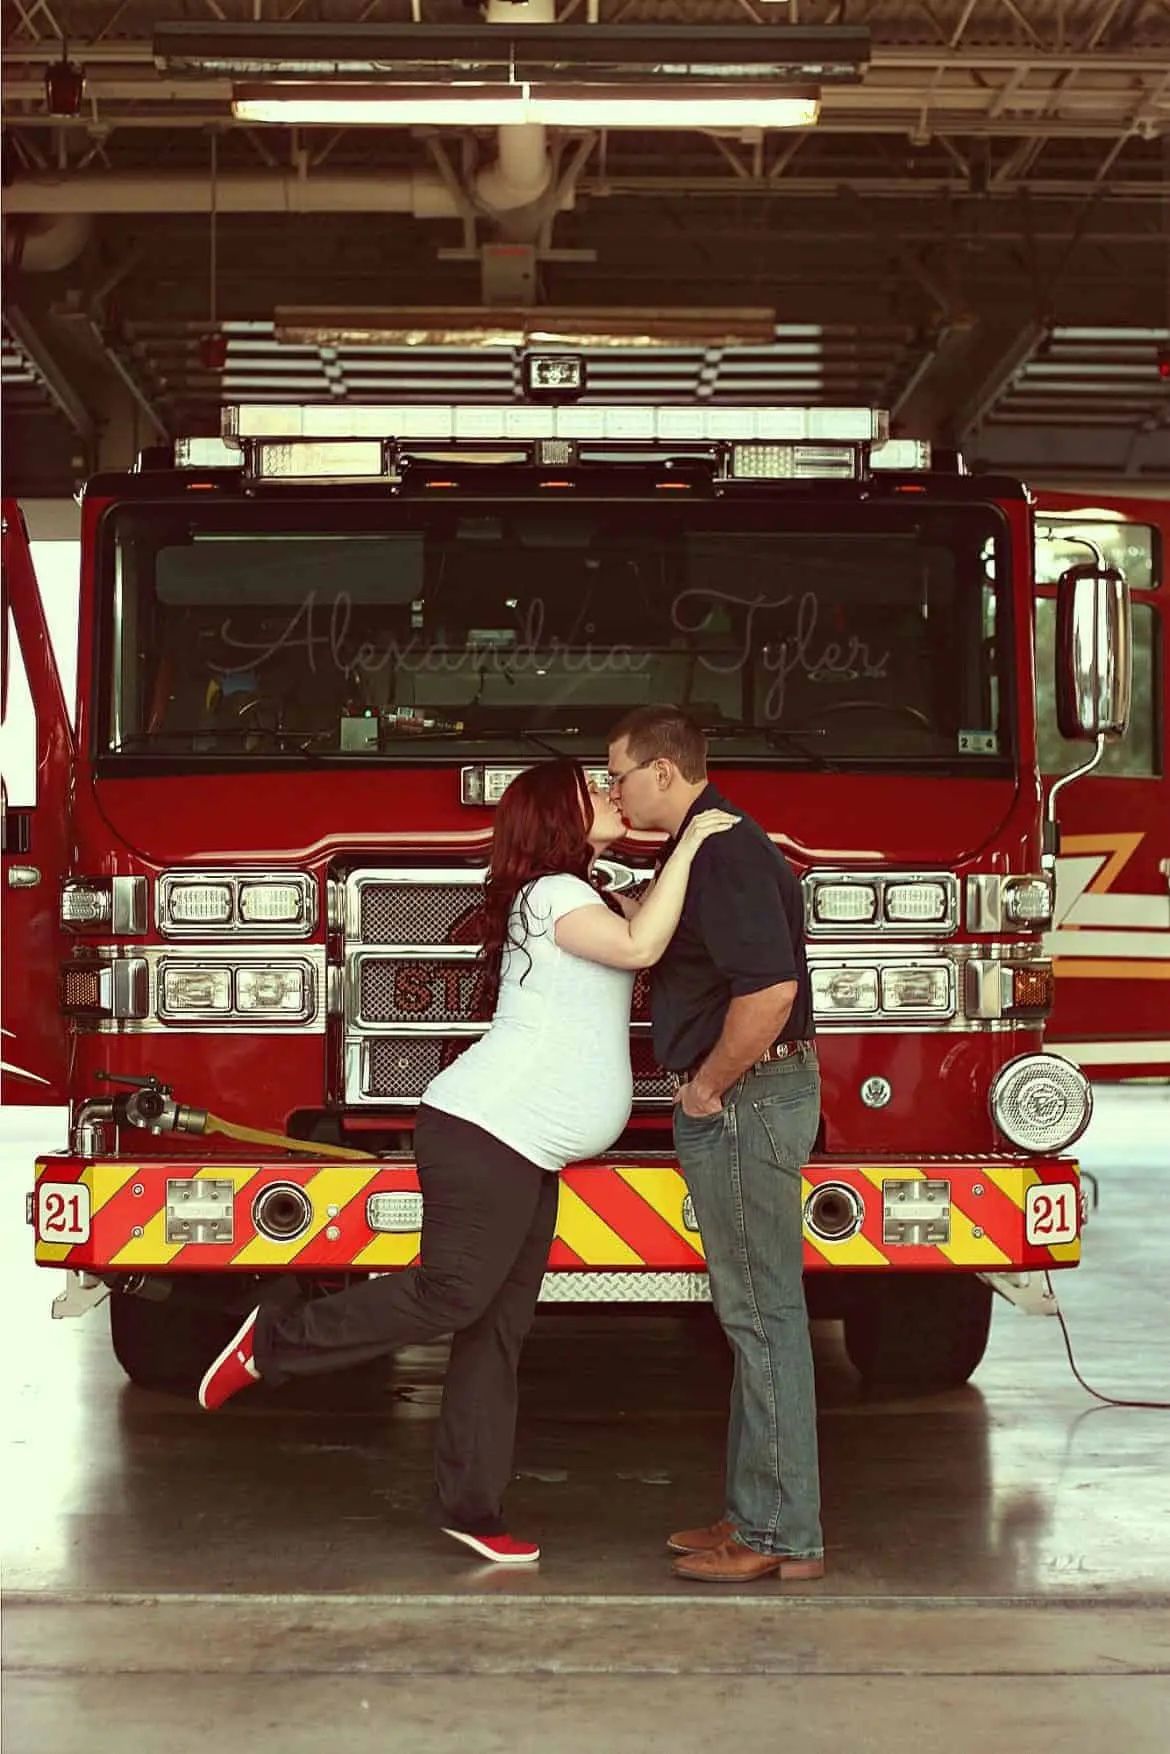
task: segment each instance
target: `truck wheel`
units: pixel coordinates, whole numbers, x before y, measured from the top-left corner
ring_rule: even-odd
[[[982,1361],[989,1333],[993,1295],[991,1287],[973,1274],[947,1276],[923,1273],[856,1280],[844,1320],[845,1351],[867,1387],[886,1387],[921,1392],[958,1387],[965,1383]]]
[[[138,1386],[192,1396],[210,1363],[230,1339],[245,1313],[234,1313],[208,1303],[193,1302],[177,1297],[155,1301],[114,1289],[109,1298],[111,1340],[115,1356],[129,1380]]]

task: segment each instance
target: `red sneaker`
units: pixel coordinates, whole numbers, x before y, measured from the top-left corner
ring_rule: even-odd
[[[507,1565],[520,1565],[538,1562],[540,1556],[540,1547],[533,1543],[519,1541],[507,1534],[476,1535],[461,1530],[444,1527],[442,1532],[467,1545],[483,1558],[495,1563]]]
[[[253,1356],[253,1333],[259,1312],[259,1307],[251,1312],[228,1344],[212,1364],[202,1379],[198,1393],[199,1404],[206,1410],[216,1410],[237,1393],[258,1381],[261,1377]]]

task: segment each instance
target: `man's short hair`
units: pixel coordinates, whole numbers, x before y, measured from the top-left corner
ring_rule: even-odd
[[[609,740],[612,745],[626,738],[630,754],[636,762],[648,762],[659,757],[672,761],[685,781],[694,783],[707,778],[707,739],[701,727],[688,713],[672,705],[649,705],[629,711],[611,730]]]

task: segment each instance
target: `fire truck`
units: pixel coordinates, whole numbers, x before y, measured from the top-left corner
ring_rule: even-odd
[[[1091,1114],[1082,1066],[1044,1050],[1054,991],[1055,860],[1064,812],[1127,723],[1131,630],[1128,589],[1110,546],[1066,529],[1043,684],[1076,761],[1044,790],[1038,762],[1033,624],[1035,505],[1015,479],[964,474],[866,408],[653,407],[574,400],[569,357],[530,360],[530,399],[518,405],[243,406],[226,411],[222,438],[191,438],[89,482],[82,501],[77,722],[67,713],[17,505],[4,507],[6,683],[18,667],[36,718],[35,796],[6,799],[5,1100],[69,1105],[68,1147],[38,1157],[28,1207],[37,1263],[65,1274],[54,1315],[108,1301],[113,1351],[134,1382],[190,1381],[260,1294],[321,1292],[416,1260],[422,1209],[411,1149],[414,1109],[431,1076],[480,1032],[476,921],[498,798],[526,764],[568,754],[602,777],[609,726],[633,704],[676,701],[705,726],[716,783],[763,824],[802,878],[824,1094],[822,1129],[803,1175],[806,1285],[811,1314],[843,1319],[847,1352],[865,1380],[929,1388],[965,1381],[984,1352],[994,1287],[1012,1295],[1079,1258],[1083,1198],[1072,1147]],[[708,1301],[701,1236],[672,1149],[670,1083],[652,1054],[646,984],[638,982],[630,1030],[635,1111],[609,1154],[566,1169],[542,1301],[674,1310]],[[652,873],[657,842],[633,831],[598,864],[599,883],[635,895]]]

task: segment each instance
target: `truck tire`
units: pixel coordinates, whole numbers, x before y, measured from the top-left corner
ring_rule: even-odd
[[[844,1319],[845,1351],[867,1388],[890,1388],[912,1392],[936,1391],[960,1386],[968,1380],[984,1357],[990,1327],[993,1293],[990,1286],[973,1274],[943,1275],[927,1274],[876,1276],[856,1280]]]
[[[129,1380],[139,1387],[192,1396],[210,1363],[231,1338],[243,1315],[212,1304],[175,1297],[156,1301],[114,1289],[109,1298],[111,1340],[115,1356]]]

